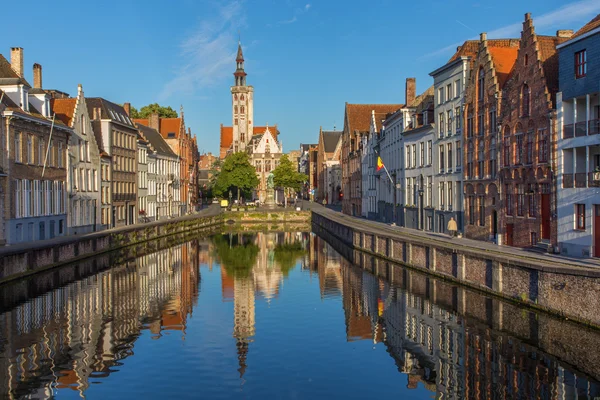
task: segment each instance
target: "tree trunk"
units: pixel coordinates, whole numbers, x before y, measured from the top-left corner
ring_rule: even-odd
[[[284,207],[287,208],[287,197],[286,188],[284,188]]]

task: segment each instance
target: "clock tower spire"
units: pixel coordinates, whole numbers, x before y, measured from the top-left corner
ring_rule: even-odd
[[[247,145],[252,138],[253,132],[253,87],[246,84],[246,73],[244,69],[244,58],[241,44],[241,40],[238,44],[236,59],[236,69],[234,73],[234,86],[231,87],[232,101],[233,143],[233,152],[245,151]]]

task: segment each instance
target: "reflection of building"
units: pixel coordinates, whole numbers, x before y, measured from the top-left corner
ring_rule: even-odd
[[[105,271],[34,298],[0,315],[0,378],[0,393],[7,393],[19,398],[27,396],[46,398],[53,388],[69,388],[83,393],[89,386],[92,378],[106,377],[115,371],[114,367],[131,354],[135,341],[144,327],[152,332],[157,340],[163,330],[181,331],[181,335],[185,336],[185,326],[199,292],[198,245],[195,241],[138,257],[136,261],[115,266]],[[109,268],[113,261],[107,256],[95,260],[99,269]],[[53,366],[62,366],[57,371]]]

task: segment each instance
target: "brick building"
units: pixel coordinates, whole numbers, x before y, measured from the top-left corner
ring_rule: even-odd
[[[342,175],[342,210],[345,214],[358,216],[362,215],[362,136],[368,135],[371,125],[371,117],[373,112],[383,115],[394,112],[404,106],[400,104],[351,104],[345,103],[344,129],[342,135],[342,149],[341,153]]]
[[[504,243],[511,246],[524,247],[533,246],[539,244],[545,248],[549,245],[556,246],[556,231],[557,227],[555,193],[556,188],[554,171],[556,170],[556,94],[558,90],[558,55],[555,47],[569,38],[573,31],[558,31],[556,36],[542,36],[535,33],[533,22],[528,12],[523,23],[518,56],[510,77],[506,82],[503,89],[504,100],[501,106],[500,115],[502,127],[501,166],[498,173],[503,193],[503,206],[499,211],[499,231],[505,235]]]
[[[341,150],[341,131],[324,131],[320,127],[319,138],[319,142],[317,148],[317,161],[316,165],[317,187],[315,200],[319,201],[326,200],[328,204],[337,203],[339,200],[339,194],[341,189],[340,182],[336,182],[335,176],[339,174],[339,169]]]
[[[465,149],[464,154],[464,191],[466,219],[465,224],[465,236],[472,239],[497,241],[499,231],[500,190],[498,176],[498,130],[499,126],[498,113],[503,97],[502,89],[510,74],[517,57],[519,39],[507,39],[487,40],[487,34],[483,32],[477,45],[477,51],[471,66],[471,73],[465,91],[464,127],[463,140]]]
[[[30,85],[24,77],[23,48],[16,47],[11,49],[11,60],[10,64],[0,53],[0,143],[6,145],[0,153],[0,212],[2,213],[0,235],[0,243],[12,244],[46,239],[66,234],[67,144],[72,130],[57,118],[52,127],[50,95],[42,89],[41,65],[34,63],[34,87]]]

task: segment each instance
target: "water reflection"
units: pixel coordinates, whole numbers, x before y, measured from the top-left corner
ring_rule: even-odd
[[[501,399],[524,398],[546,399],[593,398],[599,395],[600,333],[520,308],[365,255],[332,242],[335,248],[314,234],[303,233],[218,234],[209,240],[195,240],[143,255],[34,297],[25,302],[11,301],[3,287],[3,307],[10,307],[0,313],[0,396],[38,398],[47,398],[70,391],[88,397],[94,383],[103,383],[109,395],[125,396],[113,379],[125,365],[149,352],[163,363],[167,379],[175,383],[168,394],[161,394],[159,382],[154,397],[194,397],[199,392],[211,397],[266,397],[272,390],[302,398],[331,397],[326,393],[352,398],[378,395],[412,393],[412,397],[462,399]],[[293,377],[307,369],[310,377],[326,377],[327,393]],[[364,384],[367,372],[389,377],[373,387]],[[106,257],[93,260],[100,270],[113,264],[114,258]],[[42,276],[28,286],[47,287],[52,280]],[[163,343],[176,341],[190,343],[191,347],[164,347]],[[187,356],[196,363],[189,369],[177,363]],[[274,365],[292,370],[273,378]],[[202,355],[213,350],[217,357],[206,361]],[[373,358],[372,352],[383,353],[383,358]],[[154,385],[150,378],[138,385]],[[222,315],[231,325],[218,322]],[[204,349],[198,354],[191,353],[196,348]],[[230,361],[228,351],[235,353]]]

